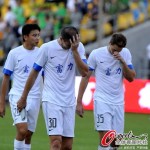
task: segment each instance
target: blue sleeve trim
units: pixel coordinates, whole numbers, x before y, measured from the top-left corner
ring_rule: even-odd
[[[89,71],[94,71],[96,69],[94,69],[90,67],[89,66]]]
[[[131,69],[134,69],[133,65],[129,65],[127,66]]]
[[[42,68],[42,67],[38,65],[35,63],[34,63],[33,67],[36,71],[40,71]]]
[[[3,71],[4,74],[7,75],[12,76],[10,75],[14,72],[9,70],[8,70],[4,68]]]
[[[87,60],[86,59],[82,59],[82,61],[86,64],[87,64]]]

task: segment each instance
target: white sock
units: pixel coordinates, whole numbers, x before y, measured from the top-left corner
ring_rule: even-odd
[[[24,150],[24,141],[19,141],[15,139],[14,142],[14,150]]]
[[[110,150],[110,147],[103,147],[99,145],[98,148],[98,150]]]
[[[30,150],[31,148],[31,144],[24,144],[24,150]]]

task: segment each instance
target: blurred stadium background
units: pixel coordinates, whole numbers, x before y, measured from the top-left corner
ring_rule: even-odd
[[[135,110],[129,111],[135,107],[133,100],[138,102],[140,90],[135,88],[143,89],[146,85],[150,85],[149,77],[150,69],[148,66],[149,57],[146,49],[150,41],[150,0],[0,0],[0,83],[2,76],[2,69],[8,53],[11,49],[20,45],[22,41],[21,36],[21,27],[26,23],[38,23],[42,29],[39,46],[43,43],[57,38],[62,27],[69,25],[75,26],[80,31],[81,40],[85,46],[87,59],[92,50],[100,46],[107,45],[111,34],[115,32],[121,32],[125,34],[128,40],[127,46],[132,53],[134,66],[137,73],[136,80],[137,84],[131,84],[127,90],[131,93],[126,97],[128,105],[131,109],[127,112],[125,117],[126,121],[125,126],[125,132],[129,132],[131,130],[137,135],[145,133],[150,133],[150,127],[149,129],[150,119],[149,115],[150,113],[150,88],[143,94],[147,101],[146,111],[142,112],[144,108],[140,107],[140,111]],[[97,147],[97,134],[94,132],[92,111],[86,111],[85,117],[81,120],[77,116],[76,129],[76,136],[73,150],[95,150]],[[12,121],[9,106],[7,108],[7,114],[4,120],[0,119],[0,150],[12,150],[13,140],[15,132],[11,125]],[[43,150],[48,149],[48,139],[46,135],[43,117],[41,111],[36,134],[33,139],[33,150]],[[138,147],[129,147],[125,149],[141,149]],[[150,148],[145,147],[141,147],[142,150]],[[136,96],[133,94],[136,90]],[[132,111],[132,114],[128,113]]]
[[[137,73],[137,78],[147,78],[148,71],[147,62],[146,47],[150,42],[149,38],[150,32],[149,28],[150,26],[149,17],[150,19],[150,0],[0,0],[0,65],[3,66],[6,57],[9,51],[13,48],[21,44],[21,40],[20,36],[21,30],[22,25],[26,23],[38,23],[42,29],[41,33],[41,37],[40,41],[39,46],[44,42],[57,38],[62,27],[68,25],[72,25],[76,27],[80,31],[81,40],[84,44],[86,48],[86,53],[88,58],[89,53],[95,48],[107,44],[110,35],[114,32],[122,32],[126,35],[128,39],[128,43],[127,47],[130,49],[133,56],[133,63],[136,69]]]

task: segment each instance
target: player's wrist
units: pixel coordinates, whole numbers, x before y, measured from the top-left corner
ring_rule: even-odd
[[[21,96],[21,100],[24,101],[26,101],[27,97],[25,96]]]
[[[77,100],[77,104],[82,104],[82,100],[78,101]]]

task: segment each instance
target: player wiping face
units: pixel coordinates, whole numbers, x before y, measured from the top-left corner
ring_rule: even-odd
[[[111,54],[113,54],[113,55],[118,53],[122,51],[123,47],[121,47],[115,44],[113,46],[110,42],[108,49]]]
[[[123,48],[124,47],[119,46],[115,44],[113,45],[110,43],[108,47],[108,50],[114,57],[115,58],[121,62],[122,64],[124,61],[119,52],[121,52]]]

